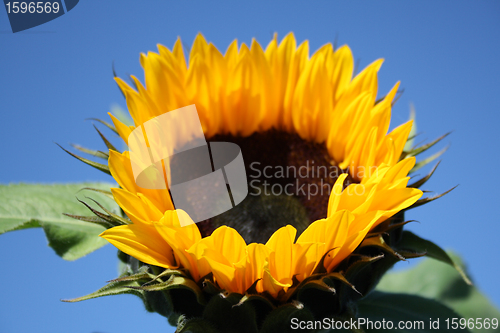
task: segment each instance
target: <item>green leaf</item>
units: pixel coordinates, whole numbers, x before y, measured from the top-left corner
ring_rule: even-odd
[[[466,329],[462,329],[451,330],[446,324],[446,318],[460,318],[460,316],[448,307],[436,301],[415,295],[387,293],[375,291],[358,303],[358,324],[360,319],[370,320],[372,323],[372,328],[366,323],[360,327],[366,332],[431,332],[435,333],[440,332],[470,332]],[[382,323],[386,321],[386,329],[378,328],[376,322]],[[401,322],[404,325],[412,325],[412,329],[400,328],[398,326]],[[431,327],[431,321],[435,323],[439,319],[439,326],[435,326]],[[388,329],[389,321],[393,324],[393,329]]]
[[[459,265],[454,262],[446,252],[437,245],[432,242],[428,240],[423,239],[409,231],[404,231],[402,234],[402,238],[398,246],[398,247],[412,251],[417,252],[425,252],[427,256],[443,262],[448,264],[454,267],[462,277],[467,284],[472,284],[468,277]]]
[[[10,231],[36,227],[42,227],[51,246],[59,256],[67,260],[75,260],[107,244],[105,240],[97,236],[106,229],[100,225],[79,220],[63,215],[65,213],[82,216],[91,214],[89,210],[77,200],[77,196],[89,195],[109,210],[119,212],[119,206],[104,194],[93,192],[78,192],[85,187],[89,187],[107,190],[115,185],[108,183],[85,183],[48,185],[44,184],[24,184],[0,185],[0,234]],[[97,205],[93,202],[89,205],[97,209]]]
[[[451,267],[434,260],[426,259],[413,268],[407,270],[387,273],[382,279],[377,287],[377,290],[388,292],[402,293],[402,292],[427,298],[436,300],[448,306],[465,318],[495,318],[500,319],[500,312],[475,286],[471,286],[465,283],[459,274]],[[454,262],[461,262],[457,256],[450,254]],[[481,330],[472,329],[473,332],[481,332]],[[489,332],[494,332],[494,330],[485,330]]]

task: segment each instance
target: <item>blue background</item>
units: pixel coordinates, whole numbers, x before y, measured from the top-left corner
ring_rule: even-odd
[[[434,177],[425,185],[425,189],[442,192],[460,183],[453,192],[436,202],[409,212],[407,218],[419,220],[408,227],[420,235],[462,255],[476,285],[500,306],[498,235],[500,231],[498,214],[499,154],[500,70],[500,2],[490,1],[348,2],[327,1],[305,2],[255,2],[237,5],[233,2],[204,3],[200,2],[120,1],[81,1],[71,12],[43,25],[15,34],[11,32],[5,9],[0,9],[0,110],[1,114],[0,149],[0,183],[19,182],[76,182],[88,180],[112,181],[109,177],[65,154],[54,142],[69,148],[70,141],[102,150],[103,145],[86,117],[97,117],[108,120],[107,113],[114,102],[124,107],[125,103],[112,78],[112,62],[121,78],[131,74],[144,77],[139,62],[139,53],[155,50],[158,42],[171,48],[179,34],[188,46],[199,31],[223,51],[235,37],[248,44],[253,36],[266,45],[275,31],[282,37],[293,30],[298,40],[310,39],[311,51],[337,38],[338,45],[349,44],[361,68],[378,58],[386,59],[379,74],[380,94],[385,93],[400,79],[405,92],[393,109],[393,125],[407,121],[410,102],[415,104],[421,140],[435,138],[448,131],[454,130],[441,146],[451,145]],[[116,250],[109,245],[75,262],[67,262],[59,258],[47,244],[41,229],[14,232],[0,236],[0,332],[95,332],[174,331],[160,315],[147,313],[139,299],[129,295],[97,299],[75,304],[61,303],[60,299],[80,296],[96,290],[117,275]],[[407,262],[397,267],[410,267]]]

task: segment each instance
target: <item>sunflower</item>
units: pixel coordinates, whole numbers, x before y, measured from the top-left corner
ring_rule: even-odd
[[[130,219],[131,223],[111,228],[100,234],[120,250],[146,264],[180,271],[196,283],[210,281],[215,287],[228,293],[246,294],[250,292],[267,295],[275,301],[287,301],[295,287],[319,272],[328,273],[341,272],[343,265],[366,238],[397,213],[413,205],[423,194],[419,189],[408,187],[408,174],[415,164],[415,157],[400,158],[412,127],[411,120],[389,132],[392,104],[398,89],[399,82],[382,98],[377,100],[378,89],[377,74],[383,60],[377,60],[353,77],[353,57],[348,45],[335,49],[328,43],[310,56],[308,41],[297,46],[294,35],[290,33],[279,44],[275,35],[265,49],[254,39],[250,46],[233,41],[223,54],[200,34],[196,37],[186,61],[181,41],[177,40],[172,50],[158,44],[158,53],[141,54],[140,61],[145,73],[145,86],[134,76],[131,85],[116,77],[135,125],[127,126],[111,114],[115,129],[126,143],[133,130],[153,118],[191,104],[195,104],[206,139],[237,143],[241,148],[247,172],[258,184],[241,204],[228,212],[200,223],[181,226],[180,219],[191,219],[184,211],[175,208],[168,189],[145,189],[135,183],[129,151],[121,153],[110,149],[108,164],[111,174],[121,187],[111,189],[115,200]],[[266,179],[272,185],[291,188],[291,194],[269,194],[262,185]],[[307,176],[269,174],[269,170],[288,170],[292,167],[305,168]],[[315,189],[316,193],[305,193],[304,189]]]

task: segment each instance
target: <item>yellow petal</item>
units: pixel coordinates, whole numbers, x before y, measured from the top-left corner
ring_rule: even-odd
[[[127,214],[131,220],[135,223],[148,223],[152,221],[157,221],[161,219],[163,215],[148,199],[140,194],[139,195],[133,194],[127,191],[122,189],[112,188],[111,191],[115,200],[118,204]]]
[[[317,259],[319,261],[322,255],[328,251],[328,254],[324,261],[325,267],[333,266],[339,263],[342,259],[337,256],[337,254],[343,246],[348,235],[349,226],[355,218],[353,214],[348,211],[344,210],[336,213],[326,219],[319,220],[312,223],[301,235],[297,241],[297,244],[316,243],[320,243],[324,244],[324,253],[320,253]]]
[[[110,113],[108,113],[111,118],[114,125],[118,133],[127,145],[128,143],[128,138],[132,130],[131,128],[124,124],[120,121],[114,116]]]
[[[279,281],[275,278],[273,276],[270,270],[268,261],[266,263],[263,272],[262,283],[263,289],[268,292],[274,297],[276,298],[278,294],[281,290],[289,288],[292,284],[292,280],[291,277],[285,281]],[[274,252],[271,252],[269,259],[271,261],[276,261],[275,254]]]
[[[292,255],[293,259],[292,276],[295,276],[299,281],[303,281],[307,277],[311,275],[319,262],[317,258],[321,258],[322,254],[325,253],[325,245],[322,243],[298,243],[293,245]]]
[[[217,282],[222,289],[230,291],[237,291],[237,281],[235,281],[235,270],[234,266],[230,265],[226,265],[216,260],[212,259],[216,255],[212,254],[215,251],[211,249],[207,249],[204,253],[204,258],[206,259]]]
[[[153,226],[141,225],[131,225],[119,226],[105,230],[100,236],[107,240],[123,252],[145,263],[166,268],[177,268],[171,248],[156,231]]]
[[[228,262],[233,263],[239,262],[242,258],[246,256],[246,244],[244,240],[240,234],[234,229],[226,226],[221,226],[214,231],[210,237],[213,237],[214,247],[219,253],[221,253]]]
[[[246,284],[246,290],[257,280],[262,279],[264,272],[264,267],[271,251],[268,247],[263,244],[251,243],[246,247],[247,255],[247,265],[245,274]],[[259,292],[263,292],[262,282],[260,281],[257,285],[257,289]]]
[[[292,270],[292,248],[296,234],[296,229],[290,224],[279,229],[271,236],[266,245],[274,254],[278,260],[269,262],[269,266],[270,272],[278,281],[282,281],[284,279],[291,278]]]
[[[330,60],[333,66],[332,70],[330,75],[332,84],[335,90],[334,95],[335,100],[337,101],[347,88],[351,80],[354,66],[354,63],[352,53],[350,49],[346,44],[338,49],[331,55]]]
[[[348,175],[344,173],[339,176],[336,181],[332,189],[329,199],[328,207],[327,216],[330,216],[337,212],[340,201],[341,195],[343,190],[343,186],[344,182]]]
[[[154,223],[154,226],[159,235],[170,245],[178,262],[185,268],[189,269],[194,279],[197,280],[202,277],[198,271],[197,266],[192,257],[187,251],[189,249],[201,239],[201,235],[197,226],[191,220],[191,224],[181,227],[177,215],[178,213],[188,215],[177,209],[176,211],[167,211],[159,222]]]

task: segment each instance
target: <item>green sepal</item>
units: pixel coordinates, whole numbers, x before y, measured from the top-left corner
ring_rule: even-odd
[[[403,233],[402,227],[411,221],[391,223],[391,220],[386,220],[387,225],[383,227],[381,231],[376,234],[374,233],[367,235],[361,246],[372,246],[377,247],[396,258],[403,261],[410,258],[418,258],[426,255],[425,251],[418,251],[401,248],[400,244]],[[402,212],[394,217],[395,220],[402,218]],[[384,237],[385,235],[388,240],[387,243]],[[392,244],[390,247],[389,243]]]
[[[107,209],[101,204],[97,201],[92,198],[86,197],[86,198],[91,200],[92,201],[101,208],[104,212],[108,214],[109,215],[105,215],[101,213],[99,216],[103,216],[113,224],[116,226],[122,225],[126,225],[131,223],[131,221],[124,218],[114,213]],[[91,211],[95,213],[95,210],[90,207],[85,203],[79,200],[80,202],[85,204]]]
[[[400,242],[399,247],[403,249],[407,249],[411,251],[420,252],[425,252],[427,256],[437,260],[441,261],[450,265],[454,267],[462,277],[467,284],[472,285],[472,283],[460,266],[456,264],[446,252],[437,245],[432,242],[428,240],[423,239],[409,231],[403,231],[402,238]]]
[[[431,197],[427,197],[422,199],[420,199],[417,201],[411,206],[406,209],[407,210],[413,209],[423,205],[440,198],[449,193],[457,187],[458,185],[442,193]]]
[[[376,247],[388,254],[392,255],[393,256],[399,260],[406,260],[406,258],[399,253],[394,250],[391,246],[389,246],[381,235],[364,239],[361,245],[361,247],[365,247],[369,246]]]
[[[227,296],[222,293],[213,296],[203,310],[202,318],[211,322],[213,326],[222,332],[258,333],[258,320],[256,312],[252,305],[248,302],[239,303],[243,295],[234,293],[227,295]]]
[[[82,216],[63,213],[63,215],[67,216],[74,219],[87,222],[93,223],[101,226],[107,229],[110,228],[114,227],[114,225],[108,221],[105,220],[97,216]]]
[[[336,272],[332,272],[334,273],[327,274],[323,279],[324,281],[326,280],[330,280],[335,281],[333,280],[339,281],[345,285],[349,287],[357,293],[361,295],[361,293],[357,290],[355,286],[348,281],[345,277],[345,276],[340,273]]]
[[[113,213],[107,212],[111,214],[107,215],[93,208],[88,204],[84,201],[77,199],[78,201],[86,207],[99,218],[105,221],[111,225],[111,227],[125,224],[129,224],[131,222],[123,223],[122,220],[127,221],[122,218],[120,218],[115,214],[111,215]],[[92,199],[91,200],[93,201],[104,210],[105,210],[98,202]],[[67,216],[78,219],[82,220],[84,220],[77,217],[70,215],[64,214]],[[119,218],[113,217],[115,216]],[[89,221],[87,222],[91,222],[93,221]],[[110,227],[105,227],[108,228]]]
[[[112,65],[112,69],[113,77],[116,78],[118,77],[115,69],[114,62],[113,60]],[[126,98],[125,94],[121,89],[117,83],[116,83],[118,88],[121,93],[124,99],[125,98]]]
[[[135,289],[147,291],[163,291],[177,289],[186,289],[194,293],[196,296],[198,303],[202,305],[206,303],[205,297],[203,295],[201,290],[198,286],[194,281],[190,279],[185,277],[172,274],[169,276],[168,280],[153,284],[143,284],[145,285],[130,287]]]
[[[333,284],[331,280],[325,279],[320,279],[316,280],[311,280],[299,286],[295,299],[291,302],[300,302],[296,304],[301,304],[316,318],[321,318],[342,312],[342,306],[338,301],[338,296],[335,284]],[[328,281],[328,284],[324,281]]]
[[[256,280],[255,280],[251,286],[245,291],[245,294],[258,294],[257,287],[258,282],[261,280],[260,278]]]
[[[298,288],[297,298],[299,301],[301,300],[303,295],[309,291],[307,290],[312,288],[323,292],[330,293],[335,296],[336,291],[334,287],[330,286],[323,281],[323,279],[319,279],[317,280],[311,280],[304,284],[300,286],[299,290]]]
[[[160,280],[164,277],[170,278],[170,276],[174,275],[179,276],[186,277],[186,274],[183,272],[179,270],[170,269],[166,268],[163,268],[163,271],[155,276],[154,276],[153,280],[149,283],[153,283],[159,280],[162,281]]]
[[[321,258],[316,267],[312,275],[321,274],[322,274],[326,273],[326,269],[324,265],[324,261],[330,252],[334,250],[336,248],[333,248],[329,250],[325,252],[325,253]]]
[[[239,306],[244,303],[247,302],[253,305],[254,309],[259,313],[267,313],[271,311],[276,308],[276,306],[270,298],[264,296],[264,294],[245,294],[239,301],[235,306]]]
[[[379,227],[376,228],[371,232],[366,235],[365,238],[375,237],[376,236],[380,236],[388,233],[393,230],[400,228],[411,222],[416,222],[415,220],[411,220],[400,222],[394,222],[390,219],[385,221],[380,224],[383,228],[379,228]]]
[[[211,322],[206,320],[202,318],[193,318],[189,320],[184,320],[178,323],[176,332],[179,333],[224,333],[219,330],[215,328]]]
[[[100,151],[86,148],[77,144],[70,144],[72,147],[86,154],[100,158],[106,160],[108,160],[109,156],[107,153]]]
[[[158,274],[154,274],[149,271],[159,271],[159,267],[147,265],[128,255],[118,250],[118,257],[121,263],[121,269],[122,273],[120,277],[111,281],[128,281],[132,280],[140,282],[139,287],[142,287],[158,279]],[[141,289],[134,285],[131,289],[141,290],[143,301],[148,312],[155,312],[167,318],[171,325],[176,325],[178,318],[183,311],[175,311],[171,293],[167,290],[157,291],[146,291]],[[196,299],[190,298],[191,292],[187,292],[186,297],[181,297],[181,300],[186,299],[190,302],[194,302],[194,309],[196,306]],[[167,270],[170,274],[179,274],[179,271]]]
[[[345,312],[345,307],[339,300],[339,294],[337,291],[343,288],[349,288],[357,294],[358,298],[362,296],[360,292],[346,279],[342,273],[338,272],[324,274],[316,274],[309,277],[304,280],[299,284],[289,289],[284,301],[296,300],[304,304],[313,313],[316,318],[322,318],[328,316],[339,314]]]
[[[420,179],[409,185],[408,186],[408,187],[413,188],[419,188],[425,184],[430,178],[433,175],[440,163],[440,160],[427,175]]]
[[[100,193],[104,195],[109,198],[109,199],[114,200],[114,197],[111,191],[107,190],[104,190],[96,188],[85,187],[80,190],[89,190],[95,192]]]
[[[414,166],[409,172],[409,174],[411,174],[415,172],[425,166],[432,162],[438,158],[442,155],[448,150],[449,146],[447,146],[438,152],[424,159],[417,162]]]
[[[292,319],[301,322],[314,321],[315,319],[314,315],[302,303],[294,302],[280,306],[267,316],[263,323],[259,333],[274,333],[279,332],[288,333],[297,332],[297,329],[292,329]],[[315,332],[315,330],[300,330],[300,332]]]
[[[209,275],[201,279],[202,281],[202,288],[204,292],[212,295],[217,294],[221,292],[221,290],[213,281],[212,273],[209,274]]]
[[[355,257],[356,258],[354,262],[355,263],[350,264],[344,274],[344,275],[349,282],[351,277],[353,277],[357,275],[362,271],[364,270],[364,267],[372,264],[379,260],[381,260],[385,258],[384,254],[380,254],[376,256],[355,255],[351,255],[351,259]]]
[[[72,153],[56,143],[56,145],[57,145],[67,153],[79,160],[103,172],[109,175],[111,175],[108,165],[106,165],[89,160]]]
[[[375,241],[380,237],[366,243],[362,243],[360,247],[358,256],[352,256],[347,262],[345,271],[343,275],[356,288],[356,292],[350,287],[344,284],[339,287],[339,303],[345,305],[354,302],[365,296],[374,289],[381,277],[397,262],[401,260],[402,255],[396,255],[394,250],[388,247],[378,245]]]
[[[245,295],[240,299],[239,303],[233,306],[239,306],[245,303],[253,308],[255,312],[256,318],[257,326],[260,327],[265,319],[268,315],[270,313],[276,309],[276,303],[274,299],[269,295],[263,294]]]
[[[431,142],[418,147],[412,149],[407,152],[403,152],[403,153],[400,158],[401,159],[408,158],[406,157],[416,156],[426,151],[431,148],[442,140],[450,134],[452,133],[450,132],[449,132]]]
[[[132,274],[125,274],[118,278],[108,281],[109,283],[114,282],[118,282],[137,281],[147,281],[152,278],[154,278],[152,274],[147,272],[148,270],[148,266],[141,266],[138,273]]]
[[[96,121],[104,125],[114,132],[116,134],[118,134],[118,132],[114,126],[114,125],[111,124],[103,120],[96,118],[88,118],[84,120],[89,120]]]
[[[105,296],[125,294],[132,294],[144,298],[144,291],[134,288],[141,285],[140,279],[133,279],[131,280],[113,281],[107,284],[107,285],[92,293],[81,297],[61,301],[66,302],[78,302],[86,300]]]
[[[111,150],[113,150],[117,152],[119,151],[114,147],[114,145],[110,143],[108,139],[103,135],[95,125],[93,125],[95,129],[98,133],[108,149]]]

